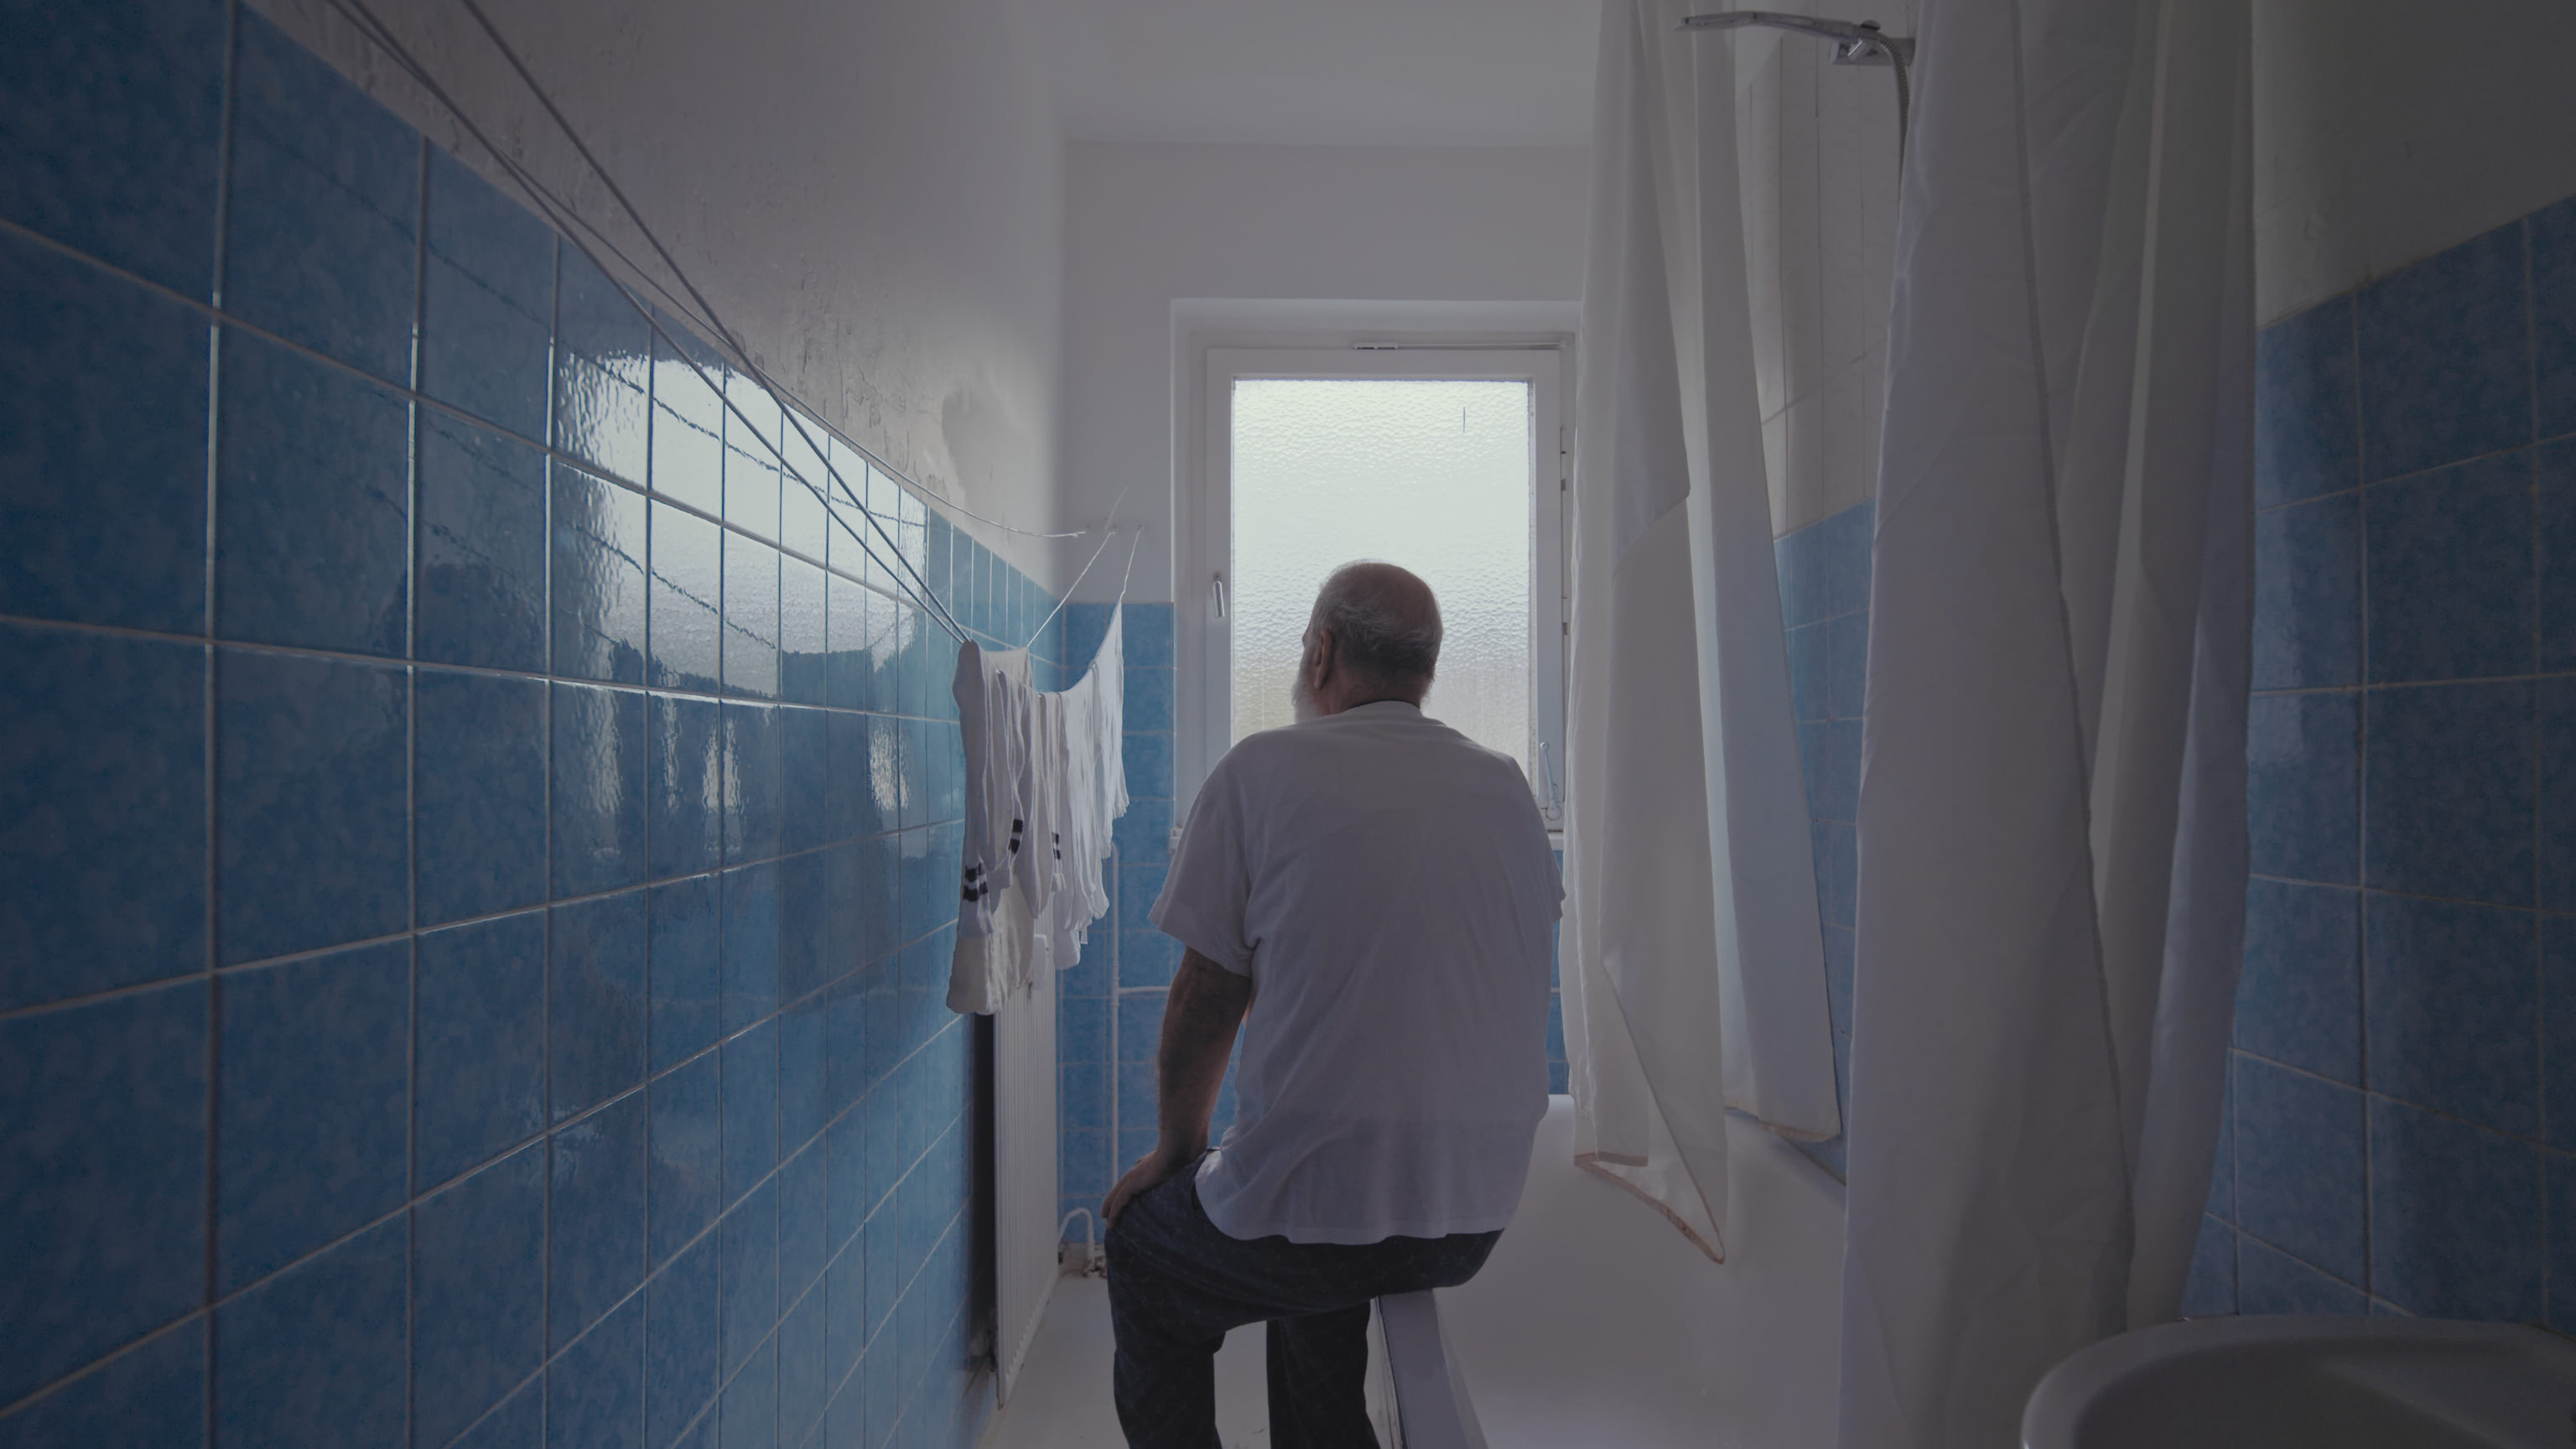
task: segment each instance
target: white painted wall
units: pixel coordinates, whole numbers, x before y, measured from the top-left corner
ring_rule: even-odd
[[[2277,319],[2576,192],[2576,6],[2557,0],[2258,0],[2254,7],[2257,320]]]
[[[1528,317],[1533,302],[1570,308],[1580,297],[1588,192],[1588,156],[1581,148],[1287,146],[1075,143],[1068,154],[1064,357],[1066,518],[1097,522],[1127,486],[1121,518],[1151,525],[1137,553],[1131,598],[1170,599],[1170,487],[1173,474],[1175,326],[1182,314],[1212,315],[1206,302],[1467,303]],[[1076,594],[1103,599],[1116,592],[1117,578],[1104,568]],[[1398,311],[1353,306],[1304,311],[1306,318]],[[1066,549],[1065,577],[1090,553],[1091,539]],[[1428,321],[1461,310],[1432,307],[1414,312]]]
[[[766,0],[754,5],[707,5],[678,0],[548,0],[548,4],[486,7],[588,144],[764,368],[835,426],[932,492],[1019,527],[1051,527],[1057,519],[1063,257],[1063,144],[1041,39],[1026,22],[1025,0]],[[453,0],[373,0],[373,7],[497,142],[634,255],[644,256],[607,195]],[[321,0],[256,0],[270,15],[442,144],[474,157],[459,127]],[[1051,588],[1052,549],[969,524],[982,538]]]

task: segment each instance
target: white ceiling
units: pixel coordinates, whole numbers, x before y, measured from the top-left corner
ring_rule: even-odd
[[[1068,135],[1087,140],[1330,145],[1579,145],[1589,132],[1598,0],[1035,0],[1031,7],[1053,65]]]

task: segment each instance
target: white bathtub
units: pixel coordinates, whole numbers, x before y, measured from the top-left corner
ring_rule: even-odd
[[[1841,1185],[1786,1145],[1750,1124],[1732,1121],[1732,1191],[1726,1233],[1730,1262],[1712,1264],[1642,1201],[1573,1165],[1571,1099],[1557,1098],[1541,1130],[1530,1180],[1517,1217],[1477,1280],[1441,1295],[1442,1313],[1492,1449],[1830,1449],[1833,1438],[1842,1216]],[[1122,1444],[1109,1396],[1110,1338],[1104,1285],[1093,1278],[1059,1284],[1013,1402],[990,1424],[984,1449],[1114,1449]],[[1267,1444],[1260,1327],[1234,1332],[1217,1364],[1221,1438],[1227,1449],[1263,1449]]]
[[[1841,1185],[1789,1146],[1747,1122],[1730,1120],[1731,1192],[1725,1229],[1728,1263],[1713,1264],[1647,1205],[1572,1163],[1572,1100],[1558,1097],[1542,1127],[1532,1173],[1516,1220],[1477,1279],[1442,1295],[1444,1317],[1492,1449],[1561,1449],[1572,1444],[1621,1449],[1829,1449],[1833,1442],[1843,1206]]]

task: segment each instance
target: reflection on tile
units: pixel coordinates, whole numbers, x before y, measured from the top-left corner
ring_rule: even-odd
[[[2248,805],[2251,867],[2256,873],[2310,881],[2357,884],[2359,879],[2359,700],[2348,694],[2255,697],[2250,703],[2248,735]]]
[[[2369,1085],[2375,1091],[2524,1137],[2539,1134],[2537,1045],[2534,1040],[2536,919],[2528,912],[2371,892],[2366,907]]]
[[[2355,342],[2352,300],[2341,296],[2263,329],[2257,339],[2255,435],[2256,503],[2266,507],[2354,487],[2359,482],[2358,433],[2355,416]]]
[[[653,426],[651,440],[651,491],[715,516],[723,510],[724,476],[722,429],[725,421],[723,400],[705,378],[713,353],[692,357],[675,348],[696,343],[678,323],[666,321],[652,343]]]
[[[2356,1086],[2361,1085],[2361,907],[2359,891],[2256,878],[2248,884],[2243,962],[2235,1014],[2235,1041],[2246,1051]]]
[[[2463,684],[2371,691],[2368,708],[2368,884],[2384,889],[2513,905],[2530,905],[2533,879],[2533,691],[2529,682]]]
[[[9,44],[0,57],[0,126],[11,144],[0,158],[0,216],[197,300],[208,297],[214,246],[227,7],[216,0],[105,0],[76,6],[29,8],[11,13]]]
[[[647,1187],[649,1263],[660,1264],[687,1245],[715,1218],[721,1206],[721,1133],[720,1058],[710,1052],[653,1081],[648,1089],[650,1156]]]
[[[646,871],[647,730],[645,697],[641,694],[557,683],[552,688],[552,877],[555,896],[579,895],[642,882]]]
[[[2365,1250],[2365,1125],[2362,1093],[2239,1054],[2233,1060],[2237,1159],[2237,1223],[2247,1232],[2349,1282],[2363,1281]]]
[[[2410,1311],[2434,1316],[2529,1321],[2541,1317],[2541,1150],[2396,1102],[2374,1099],[2371,1110],[2371,1283],[2374,1293]]]
[[[842,837],[831,834],[829,752],[831,715],[816,709],[784,708],[778,712],[781,725],[782,849],[789,852],[804,851]]]
[[[414,654],[422,660],[533,672],[544,668],[546,601],[545,464],[538,449],[425,409],[419,430],[417,608]]]
[[[775,699],[779,694],[780,555],[773,547],[729,531],[723,540],[723,677],[727,693]]]
[[[549,1341],[557,1350],[601,1317],[643,1279],[645,1249],[646,1097],[634,1092],[578,1122],[560,1128],[551,1136],[548,1251]]]
[[[225,976],[222,981],[217,1183],[217,1290],[231,1292],[399,1205],[407,1195],[411,944],[398,940]]]
[[[545,1153],[541,1144],[533,1144],[413,1208],[412,1434],[419,1444],[446,1444],[538,1366],[544,1357]]]
[[[488,184],[452,155],[434,145],[428,149],[428,201],[420,368],[422,392],[528,439],[544,438],[554,289],[555,239],[551,230],[532,213]]]
[[[442,1183],[511,1145],[528,1139],[545,1126],[545,917],[534,911],[424,934],[418,945],[413,1135],[417,1187]]]
[[[826,578],[827,611],[826,634],[828,657],[826,672],[826,703],[838,709],[874,709],[873,669],[869,648],[872,632],[868,614],[872,607],[883,607],[876,594],[834,573]]]
[[[0,708],[10,725],[0,736],[0,939],[14,944],[0,955],[0,1007],[24,1006],[203,969],[205,947],[204,652],[197,647],[0,625]]]
[[[217,656],[218,933],[222,960],[235,963],[387,934],[408,924],[410,859],[407,802],[408,683],[404,669],[224,648]]]
[[[778,854],[783,824],[780,711],[772,706],[727,702],[723,706],[724,758],[724,854],[728,864],[765,859]]]
[[[774,862],[727,872],[723,877],[723,1014],[725,1030],[737,1030],[775,1011],[778,1003],[778,959],[779,909],[777,868]]]
[[[552,597],[554,669],[560,674],[626,684],[643,684],[646,631],[647,504],[642,495],[562,465],[553,466]]]
[[[623,480],[641,486],[648,473],[649,328],[626,296],[575,247],[560,249],[554,369],[554,444]]]
[[[723,812],[723,772],[718,705],[713,701],[655,694],[648,708],[651,737],[649,842],[651,877],[658,879],[713,870],[720,860]]]
[[[2348,685],[2360,683],[2362,622],[2360,508],[2358,494],[2346,493],[2257,514],[2255,525],[2253,688],[2270,689]]]
[[[793,702],[822,705],[830,702],[830,656],[828,652],[826,610],[826,575],[819,567],[793,559],[782,559],[781,564],[778,635],[779,696]]]
[[[2488,457],[2367,490],[2370,670],[2373,681],[2411,681],[2529,673],[2533,656],[2532,455],[2526,451]]]
[[[785,463],[780,466],[781,494],[779,540],[784,547],[818,563],[827,560],[831,532],[826,501],[834,488],[823,456],[815,450],[827,446],[828,433],[811,417],[797,416],[782,434]]]
[[[548,971],[549,1088],[553,1120],[560,1122],[639,1083],[645,1074],[646,966],[649,936],[646,894],[628,892],[550,909]]]
[[[0,1163],[14,1190],[0,1194],[0,1397],[12,1402],[204,1301],[208,989],[200,981],[0,1020]]]
[[[723,1366],[730,1373],[753,1355],[752,1351],[776,1321],[776,1212],[774,1183],[766,1183],[727,1214],[719,1229],[721,1252]]]
[[[830,901],[828,895],[827,858],[819,852],[806,852],[779,861],[780,901],[779,976],[781,1000],[795,1003],[828,984],[825,973],[831,958],[828,939]],[[819,1074],[820,1062],[818,1035],[814,1063]]]
[[[395,1216],[220,1307],[215,1314],[216,1442],[222,1444],[300,1445],[399,1444],[405,1434],[407,1216]]]
[[[409,407],[398,396],[235,328],[223,338],[220,436],[218,445],[217,602],[219,631],[229,639],[391,655],[405,652],[409,527]]]
[[[541,903],[546,893],[546,686],[542,680],[424,670],[418,674],[414,796],[418,916],[424,925]]]
[[[191,633],[203,629],[207,324],[201,317],[144,289],[11,236],[0,236],[0,394],[6,401],[7,454],[0,462],[0,509],[11,521],[0,541],[0,613]],[[28,180],[10,158],[0,158],[0,211],[12,189]],[[14,148],[21,140],[15,116],[7,123]],[[0,83],[0,95],[23,95]]]
[[[780,1173],[780,1247],[782,1300],[791,1300],[805,1293],[821,1274],[825,1258],[827,1159],[825,1144],[818,1138],[808,1138],[806,1147],[783,1163]]]
[[[260,327],[388,381],[409,384],[415,301],[422,146],[419,134],[255,11],[240,17],[236,51],[223,284],[225,309]]]
[[[718,1277],[718,1239],[712,1235],[696,1243],[650,1282],[647,1289],[645,1423],[647,1444],[670,1445],[681,1428],[713,1399],[719,1384],[720,1321]]]
[[[723,1100],[723,1179],[725,1200],[732,1203],[767,1176],[778,1163],[779,1037],[776,1021],[769,1021],[726,1042],[722,1048]]]
[[[650,587],[651,683],[657,686],[713,692],[717,688],[720,674],[719,604],[722,597],[722,531],[715,525],[657,501],[652,506],[652,537]]]
[[[2366,468],[2371,479],[2389,478],[2526,443],[2532,440],[2522,225],[2516,221],[2381,278],[2361,289],[2356,298]]]
[[[711,876],[701,876],[654,886],[649,903],[650,943],[649,1063],[652,1070],[662,1071],[715,1041],[719,1033],[721,923],[719,881]]]
[[[778,470],[784,424],[780,405],[760,384],[743,372],[728,370],[724,385],[729,410],[725,419],[726,471],[723,515],[728,522],[773,541],[779,536],[781,479]]]

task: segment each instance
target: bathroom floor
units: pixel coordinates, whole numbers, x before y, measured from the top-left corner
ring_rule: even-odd
[[[1571,1099],[1556,1098],[1545,1123],[1518,1219],[1476,1281],[1442,1295],[1443,1315],[1491,1449],[1556,1449],[1575,1443],[1633,1449],[1825,1449],[1833,1440],[1842,1218],[1841,1186],[1787,1146],[1746,1122],[1730,1122],[1733,1178],[1727,1225],[1729,1264],[1712,1264],[1641,1201],[1573,1165]],[[1077,1278],[1061,1281],[1011,1399],[988,1432],[985,1449],[1118,1449],[1122,1445],[1110,1399],[1111,1340],[1105,1283]],[[1232,1334],[1217,1366],[1221,1440],[1227,1449],[1268,1445],[1261,1332],[1255,1326]]]

